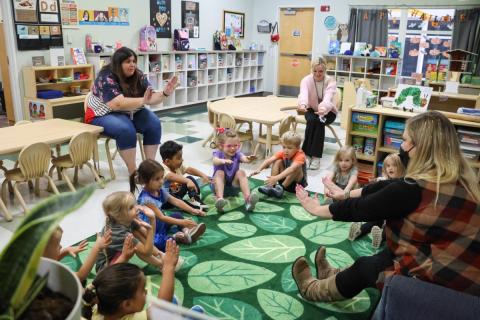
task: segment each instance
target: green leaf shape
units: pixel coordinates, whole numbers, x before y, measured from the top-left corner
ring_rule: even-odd
[[[301,206],[296,205],[292,205],[291,207],[290,205],[290,213],[292,216],[294,218],[301,221],[311,221],[319,218],[309,213]]]
[[[263,230],[277,234],[281,234],[288,233],[295,229],[297,224],[294,220],[275,215],[267,214],[252,214],[248,216],[252,222]]]
[[[245,214],[239,211],[231,211],[220,216],[218,220],[223,222],[226,221],[232,221],[239,220],[245,217]]]
[[[217,231],[207,228],[205,232],[199,240],[191,245],[189,247],[190,250],[194,249],[211,245],[219,242],[224,240],[228,238],[228,236],[221,232]]]
[[[335,221],[328,220],[320,221],[306,225],[300,231],[303,237],[317,244],[324,245],[329,245],[336,244],[343,241],[348,238],[348,234],[350,225],[347,223]]]
[[[295,281],[292,276],[292,266],[291,264],[286,267],[282,273],[281,278],[281,284],[283,291],[287,293],[294,292],[298,292],[298,288]],[[316,273],[316,271],[314,268],[314,266],[310,266],[311,273],[314,277]]]
[[[198,257],[193,253],[189,251],[180,250],[180,255],[184,260],[184,261],[181,267],[181,270],[184,270],[189,268],[196,264],[198,260]]]
[[[257,228],[256,227],[249,224],[243,223],[221,223],[217,225],[220,229],[221,229],[228,234],[235,236],[244,238],[245,237],[249,237],[255,234],[257,230]]]
[[[157,297],[159,289],[161,284],[162,276],[161,274],[156,274],[154,275],[150,275],[146,276],[146,288],[148,295],[152,296]],[[174,287],[174,293],[178,300],[180,306],[182,304],[184,300],[184,288],[182,284],[179,280],[175,278]]]
[[[341,301],[333,302],[318,302],[314,303],[306,300],[302,300],[314,305],[319,308],[330,311],[334,312],[351,314],[356,313],[361,313],[366,311],[370,308],[371,302],[370,298],[367,292],[364,290],[354,297],[350,299]]]
[[[376,248],[372,247],[371,242],[371,238],[369,237],[364,237],[362,238],[361,238],[351,242],[351,245],[354,251],[360,256],[370,256],[379,252],[383,249],[383,246],[379,247],[381,248]]]
[[[255,207],[254,212],[257,213],[271,213],[282,212],[284,209],[281,207],[277,205],[271,203],[265,202],[258,202]]]
[[[26,216],[20,224],[7,245],[0,254],[0,315],[11,314],[17,312],[23,304],[30,289],[36,277],[36,272],[42,255],[51,235],[56,229],[61,220],[67,215],[82,206],[94,191],[96,187],[94,184],[74,192],[62,193],[63,194],[53,196],[41,202],[29,211]]]
[[[222,251],[235,257],[258,262],[279,263],[284,263],[293,262],[297,257],[305,254],[305,247],[302,241],[294,237],[285,235],[266,235],[242,240],[232,243],[221,248]]]
[[[304,308],[301,302],[294,298],[286,294],[280,292],[264,289],[259,289],[257,292],[257,298],[261,307],[267,315],[273,319],[278,320],[292,320],[300,318],[304,312]]]
[[[327,248],[326,251],[326,257],[330,265],[334,268],[340,268],[347,267],[353,264],[354,263],[354,259],[348,254],[344,251],[340,249],[336,248]],[[315,263],[315,255],[317,251],[315,249],[310,255],[310,260],[311,260],[314,265]]]
[[[221,297],[201,296],[193,299],[193,305],[201,305],[205,310],[208,315],[215,317],[222,320],[261,320],[262,316],[260,312],[252,306],[244,302],[228,298]]]
[[[223,260],[213,260],[198,264],[192,268],[188,274],[188,283],[191,288],[197,291],[208,294],[217,294],[241,291],[250,288],[257,286],[268,281],[274,277],[275,273],[265,268],[250,264],[240,262]]]

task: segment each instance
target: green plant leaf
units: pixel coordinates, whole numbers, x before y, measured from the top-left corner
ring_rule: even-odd
[[[218,220],[223,222],[226,221],[232,221],[239,220],[245,217],[245,214],[239,211],[231,211],[220,216]]]
[[[181,265],[181,270],[184,270],[189,268],[196,264],[198,260],[198,257],[193,253],[189,251],[182,250],[180,251],[180,255],[184,260],[182,267]]]
[[[371,238],[369,237],[364,237],[351,242],[351,245],[354,251],[360,256],[370,256],[375,254],[379,252],[383,249],[383,247],[377,248],[372,247],[371,242]]]
[[[291,207],[290,205],[290,214],[296,219],[302,221],[311,221],[319,218],[309,213],[301,206],[296,205],[292,205]]]
[[[269,213],[282,212],[284,209],[281,207],[277,205],[271,203],[265,202],[258,202],[255,207],[254,213]]]
[[[217,225],[217,226],[221,229],[228,234],[239,237],[249,237],[256,233],[257,229],[256,227],[249,224],[243,223],[221,223]]]
[[[0,255],[0,316],[10,312],[9,309],[18,310],[25,300],[25,296],[29,290],[35,278],[37,268],[45,247],[49,240],[51,235],[58,225],[61,220],[68,214],[80,207],[90,196],[96,188],[95,184],[73,193],[64,193],[49,198],[41,202],[30,211],[18,227],[10,241]]]
[[[361,313],[366,311],[370,308],[371,302],[370,298],[367,292],[364,290],[354,297],[350,299],[345,300],[336,302],[316,302],[316,303],[302,299],[302,300],[314,305],[319,308],[334,312],[351,314],[356,313]]]
[[[327,248],[326,251],[326,257],[330,265],[334,268],[340,268],[347,267],[353,264],[354,262],[353,258],[343,250],[336,248]],[[310,259],[313,264],[315,264],[315,255],[317,251],[315,249],[310,255]]]
[[[188,274],[188,283],[192,289],[203,293],[212,294],[217,294],[235,292],[254,287],[266,282],[274,277],[275,273],[265,268],[250,264],[233,261],[219,260],[213,260],[198,264],[192,268]]]
[[[279,292],[270,290],[262,289],[257,290],[257,298],[261,307],[267,315],[273,319],[278,320],[292,320],[300,318],[304,312],[304,308],[302,304],[296,299],[286,294]]]
[[[294,261],[297,257],[305,254],[305,247],[302,241],[292,236],[280,235],[270,235],[266,236],[262,236],[241,240],[222,247],[221,250],[235,257],[241,258],[253,261],[273,263],[286,263]]]
[[[148,295],[152,296],[157,297],[159,289],[161,284],[162,276],[161,274],[156,274],[154,275],[147,275],[146,278],[146,288]],[[174,293],[177,298],[180,305],[183,303],[184,299],[184,288],[182,284],[179,280],[175,278],[174,287]]]
[[[300,231],[303,237],[317,244],[323,245],[327,245],[336,244],[343,241],[348,238],[348,234],[350,225],[347,223],[335,221],[328,220],[324,220],[309,224],[303,227]]]
[[[221,241],[228,238],[226,235],[218,231],[217,231],[207,228],[205,232],[199,240],[191,245],[189,247],[190,250],[194,249],[211,245]]]
[[[248,216],[252,222],[263,230],[277,234],[281,234],[288,233],[295,229],[297,225],[295,221],[291,219],[275,215],[269,214],[252,214]]]
[[[215,317],[222,320],[261,320],[262,316],[259,311],[252,306],[244,302],[228,298],[221,297],[201,296],[193,299],[193,305],[201,305],[205,310],[208,315]]]

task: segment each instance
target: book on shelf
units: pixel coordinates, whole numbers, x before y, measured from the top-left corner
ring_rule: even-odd
[[[87,64],[87,62],[85,54],[82,48],[72,48],[70,49],[71,53],[71,57],[73,62],[73,64],[78,65]]]

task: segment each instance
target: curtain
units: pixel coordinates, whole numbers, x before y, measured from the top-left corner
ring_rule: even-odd
[[[387,47],[388,29],[388,9],[361,9],[351,8],[350,12],[348,41],[352,43],[352,45],[356,42],[365,42],[374,46],[372,47],[379,46]]]
[[[451,49],[460,49],[475,53],[477,54],[473,62],[473,66],[476,66],[476,70],[472,69],[475,75],[479,76],[480,74],[479,58],[480,50],[480,8],[471,9],[457,10],[456,9],[454,19],[454,28],[452,36],[452,44]]]

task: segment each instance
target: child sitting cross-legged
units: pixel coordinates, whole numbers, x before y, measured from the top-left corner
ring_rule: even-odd
[[[304,187],[307,186],[306,156],[300,148],[302,140],[300,135],[292,131],[288,131],[283,134],[280,140],[283,149],[271,157],[265,160],[257,170],[251,173],[251,176],[259,173],[264,169],[272,165],[271,174],[265,181],[265,186],[259,187],[259,192],[271,197],[282,198],[284,190],[295,194],[295,188],[298,183]]]
[[[135,253],[140,259],[161,269],[163,265],[163,253],[153,246],[154,235],[156,230],[155,215],[151,209],[145,206],[137,205],[135,198],[132,193],[119,191],[111,194],[103,201],[103,209],[106,216],[106,223],[101,233],[103,235],[110,231],[111,233],[111,243],[101,252],[97,255],[96,266],[97,273],[106,266],[118,262],[118,259],[122,258],[122,253],[126,240],[133,234],[132,242],[134,247]],[[140,211],[148,218],[149,223],[144,222],[138,218]]]
[[[357,185],[358,175],[358,171],[356,167],[357,162],[354,148],[350,146],[342,146],[337,152],[334,159],[333,164],[333,169],[324,179],[330,180],[347,194]],[[329,197],[326,201],[330,202],[333,200]]]
[[[214,168],[212,190],[216,196],[216,200],[215,205],[218,212],[224,212],[224,207],[227,203],[223,196],[236,196],[241,189],[245,200],[245,206],[247,211],[253,211],[259,198],[257,194],[250,192],[248,180],[244,170],[240,169],[240,163],[248,163],[256,159],[255,155],[245,156],[240,150],[240,140],[237,134],[234,130],[222,128],[221,132],[217,136],[217,145],[218,149],[213,152],[213,162]]]
[[[198,240],[201,235],[205,232],[206,228],[204,223],[197,224],[196,222],[190,219],[184,219],[182,214],[178,212],[167,215],[162,212],[161,208],[167,203],[196,215],[206,215],[202,210],[191,207],[181,200],[170,195],[167,190],[163,188],[164,167],[154,160],[145,160],[140,165],[138,169],[131,175],[130,182],[131,193],[135,191],[137,182],[143,186],[137,200],[138,204],[145,206],[154,212],[156,228],[153,241],[155,245],[159,250],[164,251],[166,242],[170,237],[169,232],[174,233],[173,237],[178,243],[190,244]],[[148,217],[144,214],[140,214],[141,220],[148,221]]]
[[[171,195],[182,200],[187,193],[190,199],[190,200],[186,203],[194,208],[205,210],[209,208],[202,201],[200,197],[200,188],[197,182],[193,176],[200,177],[203,183],[210,183],[212,179],[199,170],[190,166],[187,167],[183,166],[183,146],[173,141],[165,141],[160,147],[159,151],[163,161],[162,165],[165,171],[164,180],[164,188],[168,190]],[[168,203],[165,203],[162,207],[166,209],[172,206]],[[187,176],[183,176],[186,174],[190,174]]]

